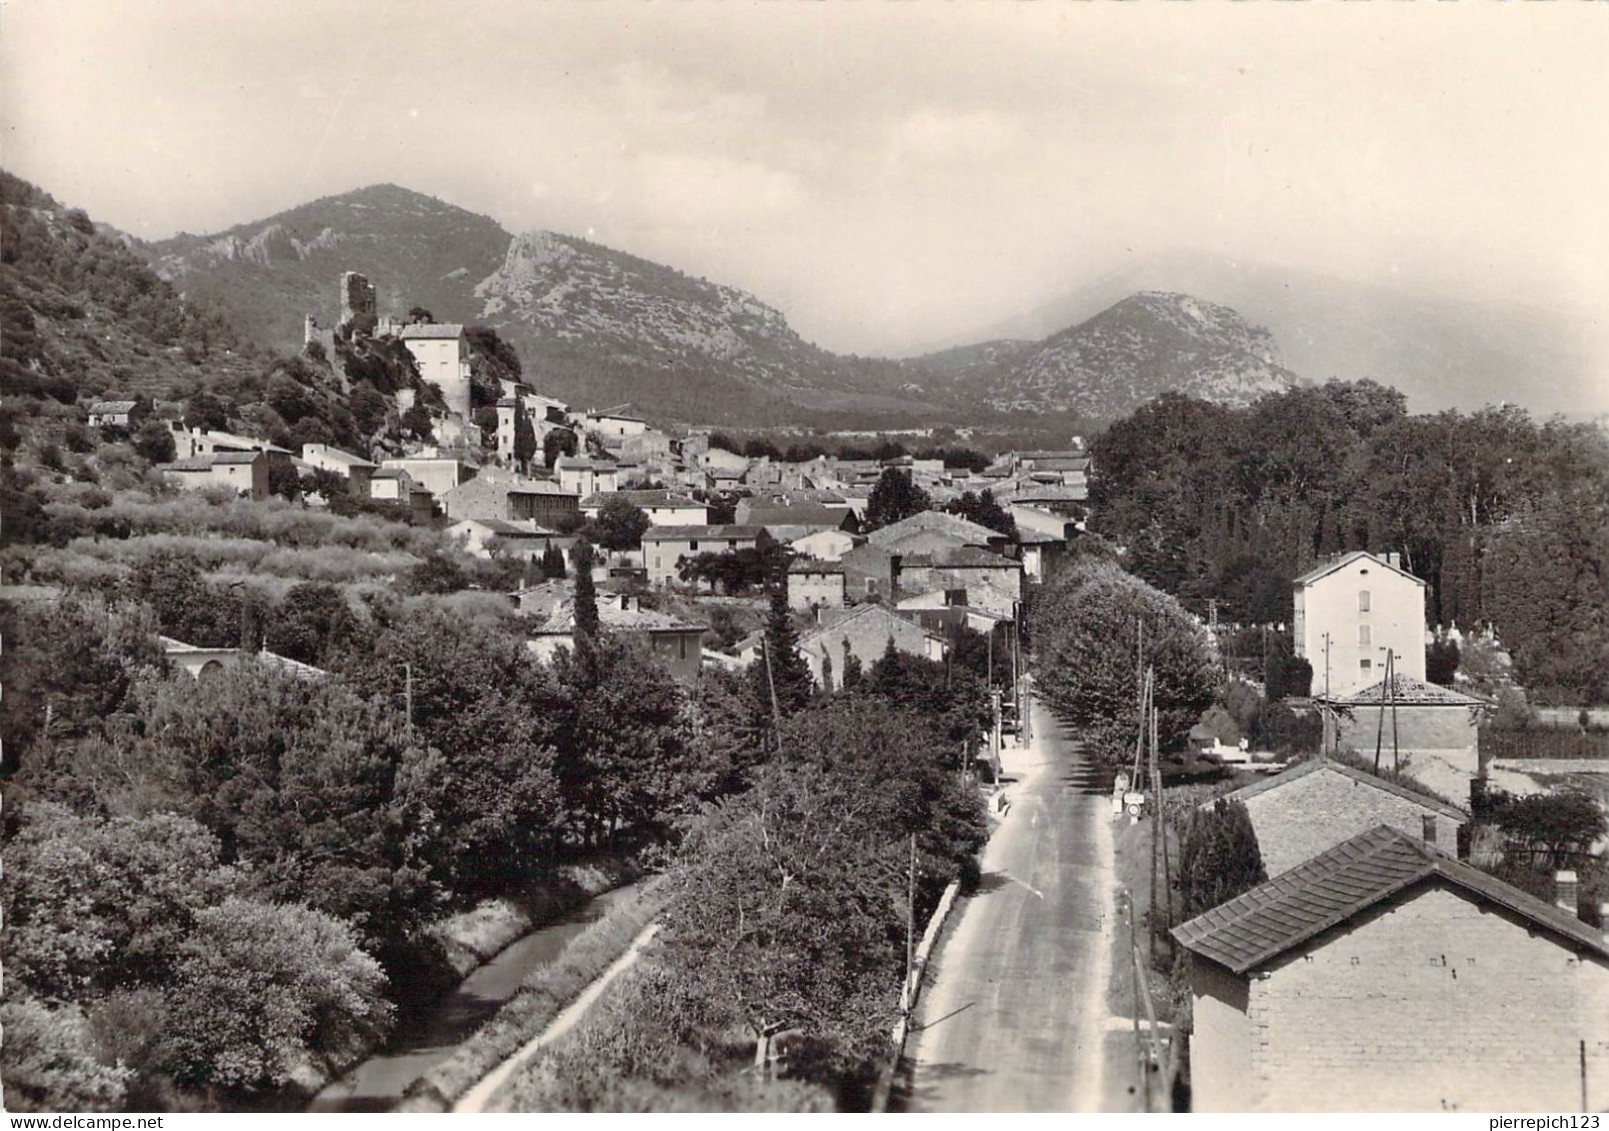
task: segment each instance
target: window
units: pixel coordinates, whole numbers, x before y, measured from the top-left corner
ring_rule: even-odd
[[[695,539],[689,542],[689,552],[696,552],[698,549],[698,543]]]
[[[683,660],[687,659],[687,641],[685,637],[679,638],[679,658]]]
[[[1360,659],[1360,670],[1365,673],[1371,672],[1372,666],[1372,660],[1368,658]]]
[[[1436,841],[1436,818],[1432,815],[1422,815],[1422,840],[1433,843]]]
[[[1360,590],[1358,594],[1358,611],[1365,614],[1371,610],[1371,595],[1369,590]]]
[[[662,568],[662,564],[660,556],[656,554],[654,561],[654,567],[658,569]]]
[[[1358,626],[1358,642],[1360,646],[1367,646],[1371,645],[1371,626],[1367,624],[1362,624]]]

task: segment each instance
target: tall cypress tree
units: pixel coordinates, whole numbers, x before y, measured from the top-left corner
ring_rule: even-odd
[[[577,542],[574,555],[575,569],[575,624],[577,632],[588,638],[595,638],[599,631],[599,615],[594,581],[592,576],[593,558],[591,545],[585,541]]]
[[[785,716],[807,705],[814,691],[814,679],[798,648],[798,637],[792,619],[786,570],[784,566],[774,572],[762,651],[752,668],[756,700],[767,717],[771,715],[774,689],[776,711]]]

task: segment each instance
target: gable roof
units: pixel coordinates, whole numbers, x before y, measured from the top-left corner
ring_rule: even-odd
[[[453,339],[462,335],[464,331],[463,324],[447,323],[415,323],[404,327],[399,337],[404,341],[412,339]]]
[[[1243,975],[1422,881],[1438,878],[1525,918],[1570,946],[1609,958],[1609,944],[1602,934],[1575,917],[1383,824],[1333,848],[1172,930],[1173,937],[1188,950]]]
[[[1461,823],[1469,820],[1468,814],[1454,806],[1348,765],[1319,756],[1226,795],[1225,800],[1240,801],[1274,790],[1322,770],[1334,771],[1361,784],[1373,787],[1402,798]],[[1208,807],[1217,802],[1215,798],[1201,807]]]
[[[131,411],[136,407],[137,401],[128,400],[126,401],[103,401],[92,404],[89,409],[90,413],[99,415],[112,414],[123,414]]]
[[[808,644],[826,635],[840,635],[846,627],[858,635],[876,633],[883,638],[898,635],[908,636],[914,633],[945,644],[943,637],[929,631],[914,621],[900,616],[881,604],[863,604],[851,610],[830,610],[834,615],[824,617],[822,623],[800,636],[798,644],[802,652]]]
[[[1319,564],[1294,580],[1293,586],[1297,587],[1310,585],[1328,575],[1347,566],[1360,559],[1366,558],[1379,567],[1393,572],[1412,581],[1422,587],[1426,587],[1426,582],[1403,569],[1367,551],[1360,550],[1342,554]]]
[[[1365,706],[1394,703],[1398,706],[1416,706],[1435,705],[1481,707],[1492,705],[1488,700],[1466,694],[1444,686],[1428,683],[1406,674],[1395,673],[1388,693],[1383,679],[1362,688],[1323,700],[1330,703],[1358,706]]]
[[[764,531],[762,527],[751,525],[667,525],[650,526],[642,538],[642,542],[674,541],[708,539],[713,540],[727,539],[756,540]]]
[[[868,536],[871,542],[883,545],[894,544],[913,534],[923,532],[936,532],[954,536],[959,542],[987,545],[992,541],[1007,540],[1007,536],[957,515],[928,510],[870,532]]]

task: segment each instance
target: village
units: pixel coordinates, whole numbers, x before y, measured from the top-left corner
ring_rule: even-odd
[[[1264,654],[1241,676],[1228,657],[1241,626],[1184,613],[1215,663],[1229,663],[1232,682],[1290,713],[1303,737],[1257,749],[1221,690],[1178,745],[1146,737],[1145,683],[1133,763],[1097,772],[1084,803],[1051,821],[1087,837],[1103,821],[1111,891],[1065,890],[1062,900],[1113,901],[1093,946],[1110,948],[1111,988],[1134,1021],[1134,1049],[1105,1044],[1107,1101],[1164,1111],[1185,1094],[1191,1110],[1555,1110],[1609,1094],[1609,964],[1603,882],[1582,883],[1575,866],[1603,852],[1609,747],[1591,733],[1537,749],[1491,723],[1510,679],[1503,644],[1490,633],[1430,626],[1425,584],[1391,551],[1334,552],[1290,582],[1294,615],[1284,653]],[[289,478],[300,506],[326,509],[344,493],[440,531],[465,554],[509,568],[526,583],[507,591],[531,653],[546,664],[584,645],[581,605],[594,601],[597,630],[636,644],[677,683],[693,688],[705,671],[773,673],[765,606],[784,593],[798,654],[818,694],[830,694],[894,654],[953,668],[961,634],[986,641],[990,705],[967,766],[998,824],[989,852],[1006,852],[1044,783],[1023,761],[1033,754],[1085,764],[1076,734],[1035,695],[1025,643],[1031,599],[1088,556],[1091,458],[1077,436],[1061,451],[1006,451],[976,466],[948,466],[940,456],[781,459],[764,445],[746,455],[708,430],[662,431],[624,407],[579,411],[522,381],[502,381],[493,434],[469,420],[469,357],[463,325],[378,319],[368,279],[347,273],[340,333],[396,338],[446,405],[433,442],[375,460],[317,442],[293,452],[262,439],[170,422],[177,457],[156,470],[173,488],[265,500]],[[913,965],[896,1053],[906,1051],[906,1083],[891,1102],[917,1108],[939,1102],[924,1091],[923,981],[940,1002],[981,962],[963,925]],[[169,660],[200,679],[254,653],[162,638]],[[1210,855],[1209,840],[1238,821],[1249,836],[1254,867],[1239,888],[1222,886],[1240,864]],[[1499,878],[1520,837],[1555,868],[1527,891]],[[961,916],[1008,916],[1026,940],[1058,901],[986,911],[991,894],[976,895]],[[99,401],[89,408],[90,427],[139,428],[134,401]],[[975,1056],[1009,1060],[1011,1037],[977,1018]],[[1483,676],[1427,671],[1427,656],[1486,656]],[[257,658],[305,680],[325,673],[263,647]],[[1560,810],[1525,827],[1513,817],[1517,800]],[[1042,987],[1031,967],[1013,991],[1025,1010]],[[939,1107],[979,1104],[950,1084]],[[1192,884],[1230,897],[1206,906]],[[1035,663],[1041,682],[1057,678],[1053,663]],[[937,943],[947,903],[928,932]]]

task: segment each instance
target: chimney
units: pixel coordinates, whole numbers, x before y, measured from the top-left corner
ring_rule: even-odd
[[[1399,552],[1392,551],[1386,553],[1385,557],[1387,564],[1393,567],[1400,568]]]
[[[1577,873],[1572,870],[1560,870],[1555,873],[1555,904],[1560,909],[1575,917],[1579,915],[1579,887]]]

